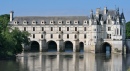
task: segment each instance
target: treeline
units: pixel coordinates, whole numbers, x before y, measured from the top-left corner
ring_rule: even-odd
[[[0,58],[12,56],[16,56],[17,54],[22,52],[22,48],[23,49],[21,44],[28,44],[29,42],[28,36],[30,36],[30,34],[26,31],[21,31],[17,28],[12,29],[12,28],[8,26],[9,21],[10,17],[8,14],[4,14],[6,15],[0,15]]]

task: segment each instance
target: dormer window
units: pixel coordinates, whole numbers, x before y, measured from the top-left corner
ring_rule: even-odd
[[[23,22],[23,24],[27,24],[28,23],[25,19]]]
[[[32,21],[32,24],[36,24],[37,22],[36,21]]]
[[[88,24],[88,21],[86,20],[84,20],[84,24]]]
[[[55,23],[52,19],[50,22],[50,24],[54,24]]]
[[[45,24],[46,23],[43,19],[41,22],[41,24]]]
[[[68,20],[67,19],[66,24],[70,24],[71,22],[72,21]]]
[[[18,22],[16,21],[14,21],[14,24],[18,24]]]
[[[63,22],[64,21],[60,20],[59,19],[58,24],[62,24]]]
[[[78,24],[79,22],[80,21],[76,20],[75,19],[74,24]]]

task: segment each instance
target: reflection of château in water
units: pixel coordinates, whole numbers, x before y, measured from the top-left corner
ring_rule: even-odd
[[[112,52],[118,52],[122,53],[125,44],[124,39],[125,41],[125,21],[124,12],[120,13],[118,8],[114,10],[110,10],[105,7],[103,11],[99,8],[96,9],[96,13],[93,13],[93,9],[92,11],[91,9],[90,16],[48,16],[44,17],[38,16],[33,16],[17,17],[13,17],[13,11],[11,11],[10,16],[10,20],[9,25],[13,27],[13,28],[17,27],[22,31],[27,31],[32,34],[31,35],[29,38],[30,38],[31,42],[29,46],[25,46],[24,44],[24,49],[28,49],[44,51],[51,50],[51,49],[59,51],[66,51],[66,49],[70,49],[75,52],[78,51],[82,51],[79,49],[82,49],[87,52],[105,53],[107,52],[111,53]]]
[[[108,55],[103,55],[87,54],[82,54],[84,55],[73,53],[75,54],[71,54],[67,55],[61,54],[51,55],[51,56],[46,54],[46,55],[39,54],[39,56],[37,53],[36,57],[30,57],[28,53],[28,57],[24,57],[20,58],[21,59],[20,62],[22,63],[23,67],[30,69],[27,71],[127,71],[128,67],[129,66],[130,66],[129,58],[121,55],[116,54]],[[25,56],[27,54],[23,55]]]

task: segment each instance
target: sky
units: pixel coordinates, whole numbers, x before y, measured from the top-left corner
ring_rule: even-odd
[[[0,15],[3,14],[8,14],[11,12],[9,11],[14,11],[14,16],[89,16],[90,14],[90,10],[94,10],[95,12],[96,8],[99,8],[104,9],[104,7],[107,7],[109,9],[116,9],[118,6],[120,9],[120,13],[122,13],[122,11],[123,11],[126,18],[126,21],[130,21],[130,0],[0,0]]]

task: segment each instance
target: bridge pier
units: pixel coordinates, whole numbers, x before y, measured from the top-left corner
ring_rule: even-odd
[[[57,51],[59,52],[63,52],[65,49],[64,42],[61,38],[60,40],[57,40]]]
[[[80,51],[79,48],[79,40],[77,39],[78,40],[74,40],[73,45],[73,52],[79,52]]]

